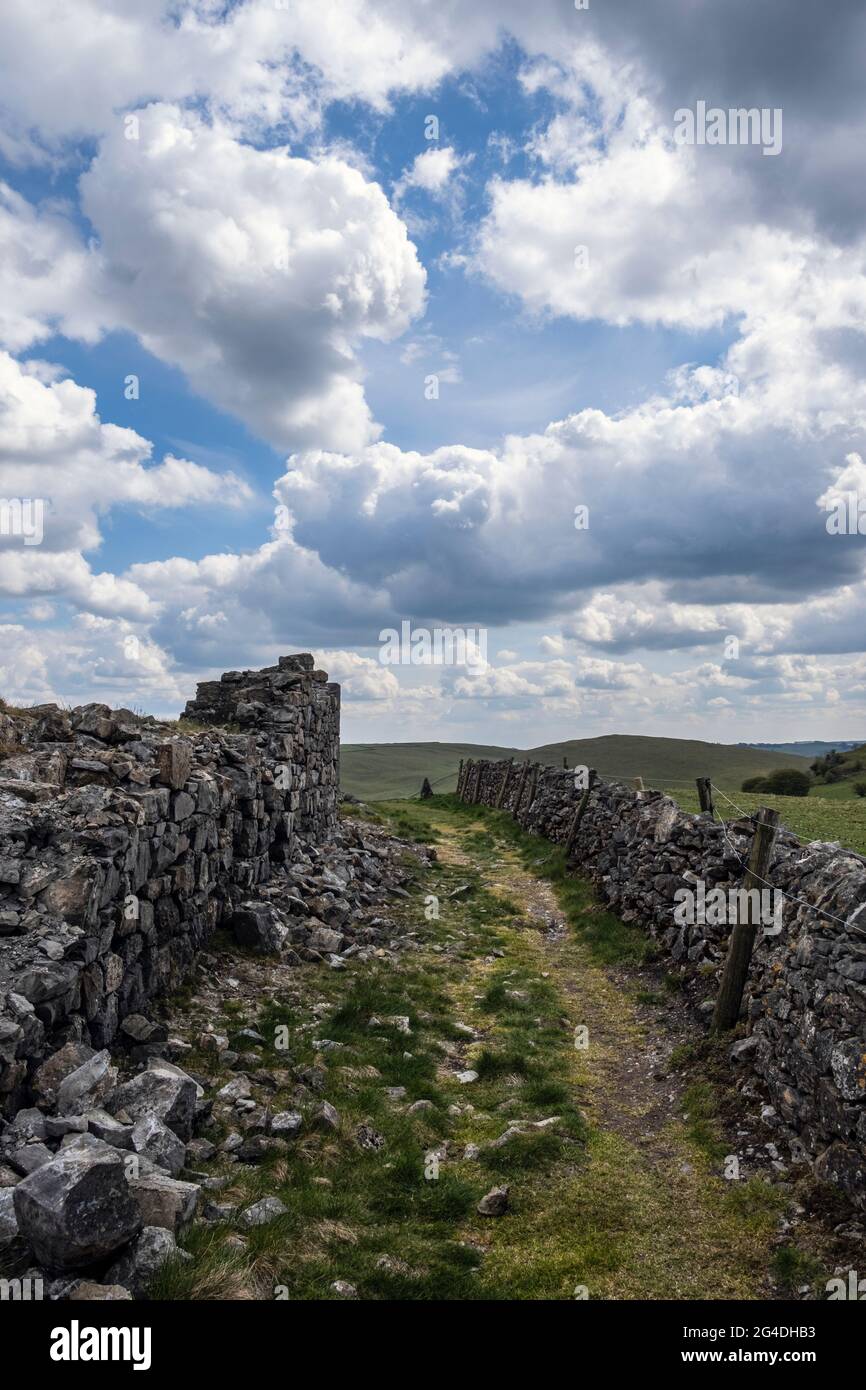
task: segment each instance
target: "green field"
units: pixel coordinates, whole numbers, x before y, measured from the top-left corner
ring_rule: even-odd
[[[694,789],[694,778],[707,775],[729,794],[738,791],[743,779],[783,767],[795,767],[808,771],[808,760],[797,756],[700,741],[642,736],[614,735],[543,745],[526,750],[505,747],[449,743],[342,744],[341,755],[341,784],[344,791],[367,801],[416,796],[425,775],[437,792],[454,791],[460,758],[498,759],[511,756],[561,767],[565,758],[569,767],[583,765],[595,768],[603,778],[626,780],[641,775],[647,785]]]
[[[844,846],[866,855],[866,799],[852,797],[846,801],[840,794],[824,797],[824,792],[837,792],[839,785],[817,789],[807,798],[787,797],[736,792],[728,793],[736,807],[751,814],[764,805],[779,810],[782,823],[805,842],[816,840],[828,842],[837,841]],[[668,792],[685,810],[698,811],[697,792],[682,786],[678,788],[660,784],[660,789]],[[735,808],[718,796],[716,803],[716,816],[729,819],[737,815]]]

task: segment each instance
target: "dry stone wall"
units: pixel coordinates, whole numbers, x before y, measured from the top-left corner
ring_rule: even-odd
[[[744,1007],[747,1037],[733,1045],[732,1054],[761,1077],[768,1093],[768,1119],[787,1131],[795,1149],[812,1158],[818,1176],[840,1186],[857,1205],[866,1208],[866,859],[836,843],[801,843],[791,832],[780,831],[767,879],[784,894],[777,935],[762,934],[756,943]],[[571,848],[570,861],[597,885],[603,897],[623,920],[645,927],[672,961],[688,973],[698,1005],[708,1015],[726,951],[729,925],[708,921],[681,926],[674,918],[677,889],[738,889],[754,831],[750,818],[721,822],[683,812],[671,799],[656,791],[637,792],[619,783],[600,783],[592,791]],[[573,773],[539,767],[524,775],[504,762],[473,763],[464,769],[459,790],[466,799],[510,811],[524,828],[561,845],[568,840],[582,796]]]
[[[269,879],[274,867],[290,864],[299,845],[315,845],[331,834],[338,813],[340,693],[305,653],[260,671],[232,672],[200,686],[179,729],[96,703],[64,711],[53,705],[0,715],[0,1113],[12,1114],[27,1102],[33,1070],[51,1052],[72,1041],[103,1049],[113,1042],[124,1019],[185,978],[198,951],[219,924]]]

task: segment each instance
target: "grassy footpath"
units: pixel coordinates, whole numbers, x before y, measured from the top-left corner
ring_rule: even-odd
[[[272,1110],[300,1108],[307,1119],[301,1137],[257,1166],[217,1159],[211,1168],[227,1185],[210,1197],[227,1208],[223,1219],[194,1227],[183,1241],[193,1260],[164,1269],[153,1292],[160,1298],[336,1298],[335,1281],[347,1281],[362,1299],[761,1298],[771,1296],[767,1275],[779,1262],[777,1231],[787,1195],[762,1181],[726,1182],[720,1173],[723,1154],[711,1084],[683,1099],[660,1057],[657,1037],[668,996],[664,983],[648,990],[641,968],[650,948],[645,937],[597,906],[588,887],[564,875],[560,851],[522,834],[507,817],[441,797],[426,803],[394,803],[377,811],[400,835],[436,845],[440,862],[417,873],[413,894],[396,907],[412,949],[339,972],[302,965],[275,999],[231,1005],[213,1022],[234,1039],[243,1027],[255,1026],[265,1040],[261,1064],[279,1084],[267,1100]],[[266,1225],[246,1231],[241,1214],[253,1201],[274,1194],[285,1203],[287,1213]],[[501,1183],[509,1185],[510,1210],[498,1219],[477,1214],[480,1196]],[[316,1129],[309,1117],[322,1098],[337,1108],[338,1129]],[[191,1057],[191,1070],[224,1082],[212,1053]],[[192,1038],[206,1018],[185,1002],[185,1032]],[[292,1096],[299,1067],[309,1091],[309,1104]],[[226,973],[238,970],[227,947]]]

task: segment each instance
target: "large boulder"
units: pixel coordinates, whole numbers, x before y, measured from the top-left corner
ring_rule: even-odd
[[[32,1248],[38,1260],[49,1269],[63,1270],[83,1267],[109,1256],[124,1246],[136,1235],[142,1224],[140,1211],[130,1191],[120,1155],[104,1146],[97,1148],[66,1149],[26,1178],[13,1189],[14,1208],[21,1234]]]
[[[263,903],[247,902],[233,913],[230,924],[235,938],[239,945],[247,947],[257,952],[265,954],[279,952],[283,933],[271,907]]]
[[[154,1069],[142,1072],[117,1088],[107,1103],[107,1108],[116,1115],[123,1111],[134,1121],[154,1114],[185,1143],[192,1138],[197,1096],[196,1084],[191,1078],[166,1071]]]

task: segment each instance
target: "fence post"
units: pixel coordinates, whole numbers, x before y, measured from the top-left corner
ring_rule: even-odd
[[[638,792],[642,792],[644,789],[644,785],[643,780],[641,776],[636,776],[633,780],[633,785],[634,789]]]
[[[747,901],[746,913],[747,922],[735,922],[732,930],[712,1023],[712,1032],[716,1033],[728,1030],[736,1025],[738,1019],[760,917],[760,907],[755,914],[751,897]],[[745,890],[761,889],[765,884],[779,825],[779,812],[768,808],[761,808],[756,826],[743,886]]]
[[[711,779],[708,777],[702,777],[696,779],[700,810],[701,814],[708,813],[714,820],[714,804],[713,800]]]
[[[458,772],[456,790],[455,795],[460,798],[464,765],[464,761],[461,757]]]
[[[476,776],[473,794],[471,798],[473,804],[478,804],[480,799],[480,795],[483,771],[483,763],[480,759],[476,765]]]
[[[530,765],[528,760],[524,760],[521,771],[515,796],[515,802],[513,814],[516,818],[518,814],[523,794],[525,784]]]
[[[527,811],[531,808],[535,798],[539,774],[540,764],[537,763],[532,766],[532,774],[529,797],[527,805]]]
[[[464,782],[462,794],[462,800],[468,803],[472,780],[475,773],[476,763],[475,759],[469,759],[464,774]]]
[[[498,809],[502,806],[510,780],[513,766],[514,759],[510,758],[506,767],[495,803],[495,808]]]
[[[588,769],[588,785],[584,790],[579,804],[574,815],[565,844],[565,857],[567,862],[571,854],[578,832],[589,801],[591,791],[596,784],[597,774],[595,770]]]

